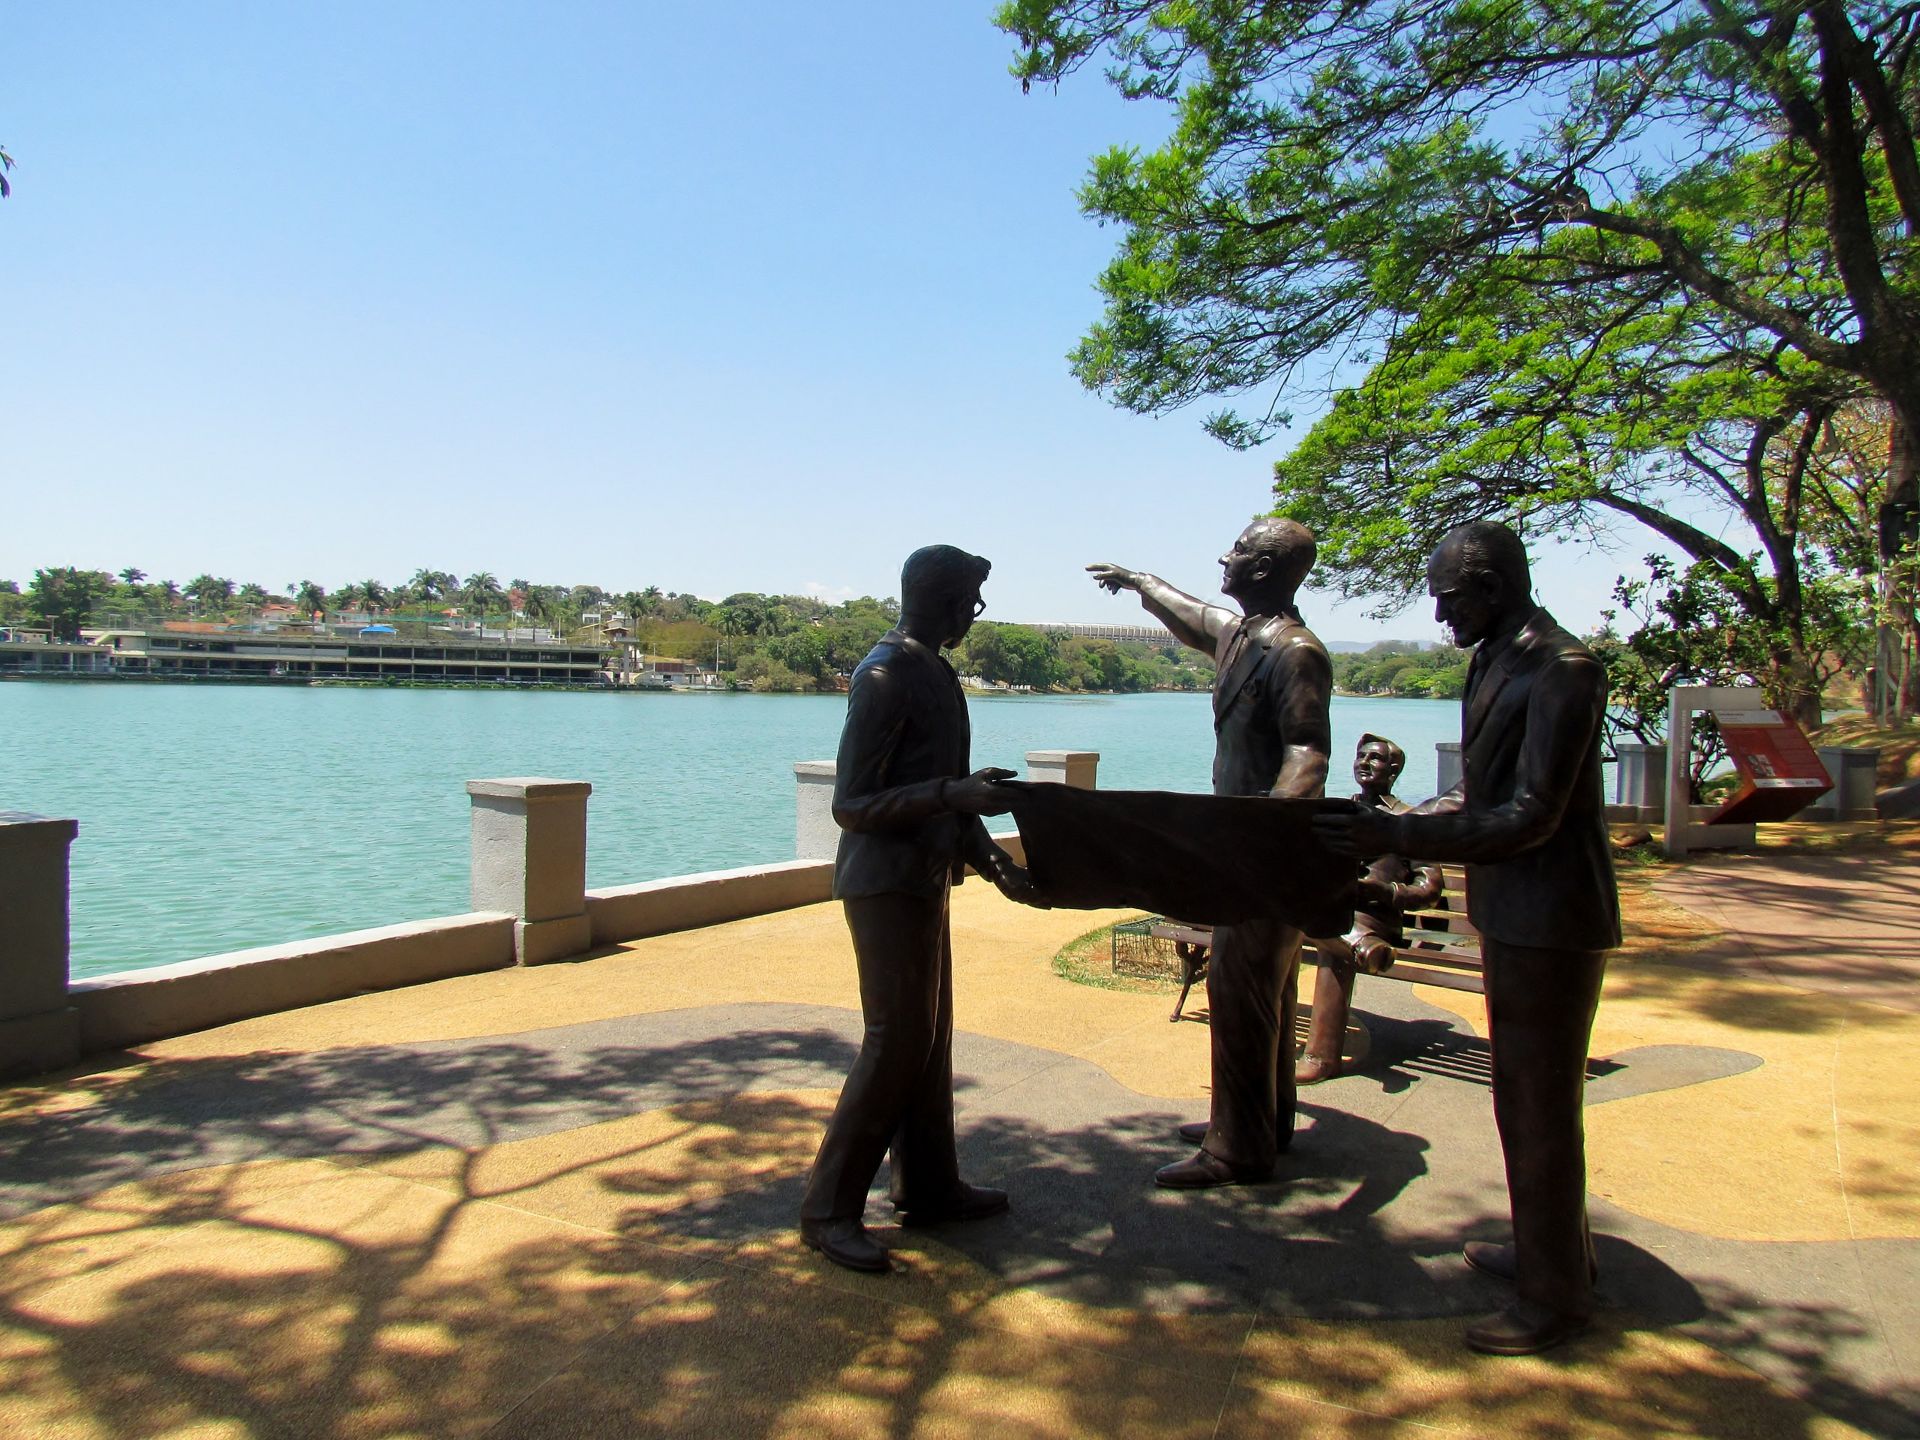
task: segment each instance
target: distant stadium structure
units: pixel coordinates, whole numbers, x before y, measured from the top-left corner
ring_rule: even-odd
[[[1058,622],[1023,622],[1042,632],[1059,633],[1082,638],[1135,642],[1155,647],[1171,646],[1179,643],[1168,629],[1157,625],[1089,624]]]

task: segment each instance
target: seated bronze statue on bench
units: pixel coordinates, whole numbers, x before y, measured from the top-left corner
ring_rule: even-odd
[[[1396,948],[1407,944],[1404,926],[1406,912],[1431,907],[1442,896],[1443,876],[1437,867],[1416,864],[1389,853],[1370,861],[1356,888],[1354,928],[1343,936],[1308,939],[1318,957],[1308,1040],[1296,1069],[1296,1084],[1310,1085],[1334,1078],[1341,1073],[1341,1051],[1357,973],[1383,974],[1395,964]],[[1373,734],[1363,734],[1358,743],[1352,772],[1360,791],[1353,797],[1358,804],[1396,814],[1407,808],[1391,792],[1405,764],[1405,753],[1396,743]]]

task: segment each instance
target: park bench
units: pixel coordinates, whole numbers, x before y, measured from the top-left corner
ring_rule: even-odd
[[[1404,928],[1409,943],[1394,950],[1394,965],[1377,978],[1483,994],[1484,988],[1479,935],[1466,915],[1465,874],[1460,867],[1444,866],[1444,891],[1435,907],[1407,912]],[[1212,927],[1159,918],[1148,927],[1150,937],[1172,943],[1180,963],[1182,988],[1169,1020],[1178,1022],[1192,985],[1204,979],[1211,953]],[[1304,946],[1310,950],[1314,943],[1309,937]]]

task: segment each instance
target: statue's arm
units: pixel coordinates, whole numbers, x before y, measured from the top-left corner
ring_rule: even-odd
[[[1601,665],[1589,655],[1561,655],[1546,663],[1530,694],[1513,795],[1503,804],[1471,813],[1408,813],[1394,818],[1394,849],[1431,860],[1488,863],[1507,859],[1543,843],[1558,830],[1585,762],[1597,740],[1605,703],[1605,678]]]
[[[1444,890],[1444,875],[1440,867],[1429,865],[1412,865],[1410,878],[1407,882],[1395,884],[1392,889],[1392,903],[1401,913],[1429,908],[1436,904]]]
[[[1459,780],[1448,790],[1402,812],[1407,815],[1448,815],[1462,813],[1466,807],[1464,780]]]
[[[1282,767],[1270,793],[1281,798],[1311,798],[1323,795],[1329,769],[1331,745],[1330,718],[1332,679],[1330,659],[1319,644],[1297,641],[1287,644],[1274,661],[1278,699],[1278,717],[1284,739]]]
[[[1098,584],[1115,594],[1124,589],[1137,592],[1144,609],[1160,621],[1184,644],[1213,656],[1221,633],[1237,618],[1231,610],[1201,600],[1178,589],[1157,576],[1101,562],[1086,567]]]
[[[832,814],[842,829],[860,832],[888,832],[907,828],[949,809],[941,794],[946,781],[937,779],[898,786],[886,785],[886,777],[908,720],[909,684],[883,665],[873,665],[858,673],[849,696],[848,712],[838,749]]]

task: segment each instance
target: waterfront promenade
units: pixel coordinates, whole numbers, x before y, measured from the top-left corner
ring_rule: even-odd
[[[1307,1124],[1278,1184],[1195,1195],[1154,1191],[1151,1170],[1182,1152],[1172,1126],[1205,1113],[1204,1025],[1166,1023],[1166,997],[1088,989],[1054,977],[1048,957],[1103,916],[1018,910],[975,881],[955,892],[959,1101],[967,1171],[1010,1188],[1012,1215],[971,1227],[901,1232],[869,1210],[902,1265],[885,1279],[838,1271],[800,1248],[792,1226],[802,1180],[858,1035],[852,959],[837,906],[822,905],[621,945],[576,962],[479,974],[241,1022],[0,1092],[0,1428],[6,1436],[1395,1436],[1408,1435],[1833,1437],[1920,1434],[1920,1104],[1913,1081],[1920,1008],[1866,988],[1880,954],[1912,956],[1884,887],[1920,888],[1916,827],[1885,827],[1899,844],[1823,858],[1820,897],[1774,883],[1806,872],[1807,857],[1775,852],[1629,876],[1630,944],[1613,967],[1595,1038],[1589,1132],[1604,1307],[1589,1337],[1522,1361],[1474,1357],[1458,1344],[1461,1325],[1502,1298],[1457,1259],[1462,1238],[1501,1236],[1505,1213],[1477,998],[1363,980],[1375,1051],[1360,1072],[1303,1093]]]

